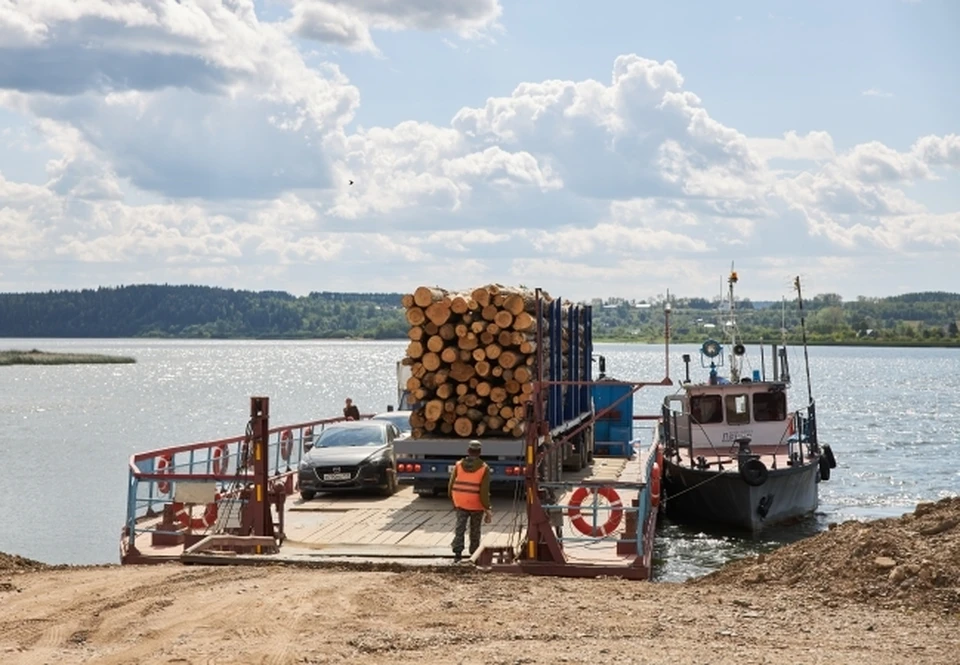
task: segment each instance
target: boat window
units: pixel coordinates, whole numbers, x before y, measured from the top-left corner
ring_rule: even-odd
[[[690,414],[694,422],[702,424],[722,423],[723,419],[722,404],[720,395],[699,395],[691,397],[690,404]]]
[[[750,424],[750,415],[748,405],[748,397],[745,393],[738,395],[726,395],[726,420],[727,424],[733,425]]]
[[[786,396],[784,392],[779,392],[759,393],[753,394],[753,404],[754,420],[758,422],[779,421],[786,420],[787,414]]]

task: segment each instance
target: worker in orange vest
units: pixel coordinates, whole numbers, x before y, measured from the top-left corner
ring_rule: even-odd
[[[488,523],[492,520],[492,512],[490,500],[490,470],[480,457],[482,449],[481,443],[475,439],[469,442],[467,456],[457,462],[451,474],[448,486],[449,495],[457,512],[455,533],[452,545],[455,563],[460,563],[464,547],[465,533],[468,521],[470,526],[470,545],[469,552],[471,557],[479,546],[481,537],[481,517]]]

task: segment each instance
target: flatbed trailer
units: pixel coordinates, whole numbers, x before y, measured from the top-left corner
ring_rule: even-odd
[[[397,457],[398,479],[401,485],[412,486],[416,494],[437,495],[446,490],[450,475],[456,462],[467,454],[468,441],[463,438],[405,438],[395,441],[394,445]],[[481,440],[483,448],[481,457],[491,469],[492,490],[512,489],[523,482],[526,440],[522,438],[489,438]],[[568,446],[559,446],[549,451],[543,465],[543,479],[548,480],[559,480],[565,471],[579,471],[593,461],[593,426],[587,425],[574,437],[575,443]],[[561,437],[593,419],[593,412],[589,411],[562,423],[540,438],[543,443]]]

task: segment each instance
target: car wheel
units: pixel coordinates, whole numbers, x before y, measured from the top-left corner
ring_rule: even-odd
[[[311,490],[300,490],[300,496],[303,501],[311,501],[316,496],[316,492]]]
[[[381,489],[381,493],[385,496],[391,496],[397,492],[399,488],[396,471],[391,468],[386,470],[387,484]]]

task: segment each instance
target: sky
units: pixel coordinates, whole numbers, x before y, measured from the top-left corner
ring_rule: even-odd
[[[732,262],[740,275],[739,295],[757,300],[789,296],[793,277],[802,276],[805,293],[837,293],[848,299],[933,290],[960,291],[960,40],[960,4],[951,0],[770,0],[665,2],[548,0],[0,0],[0,292],[26,292],[156,283],[290,291],[409,292],[423,284],[459,290],[491,282],[542,288],[565,299],[716,296]]]

